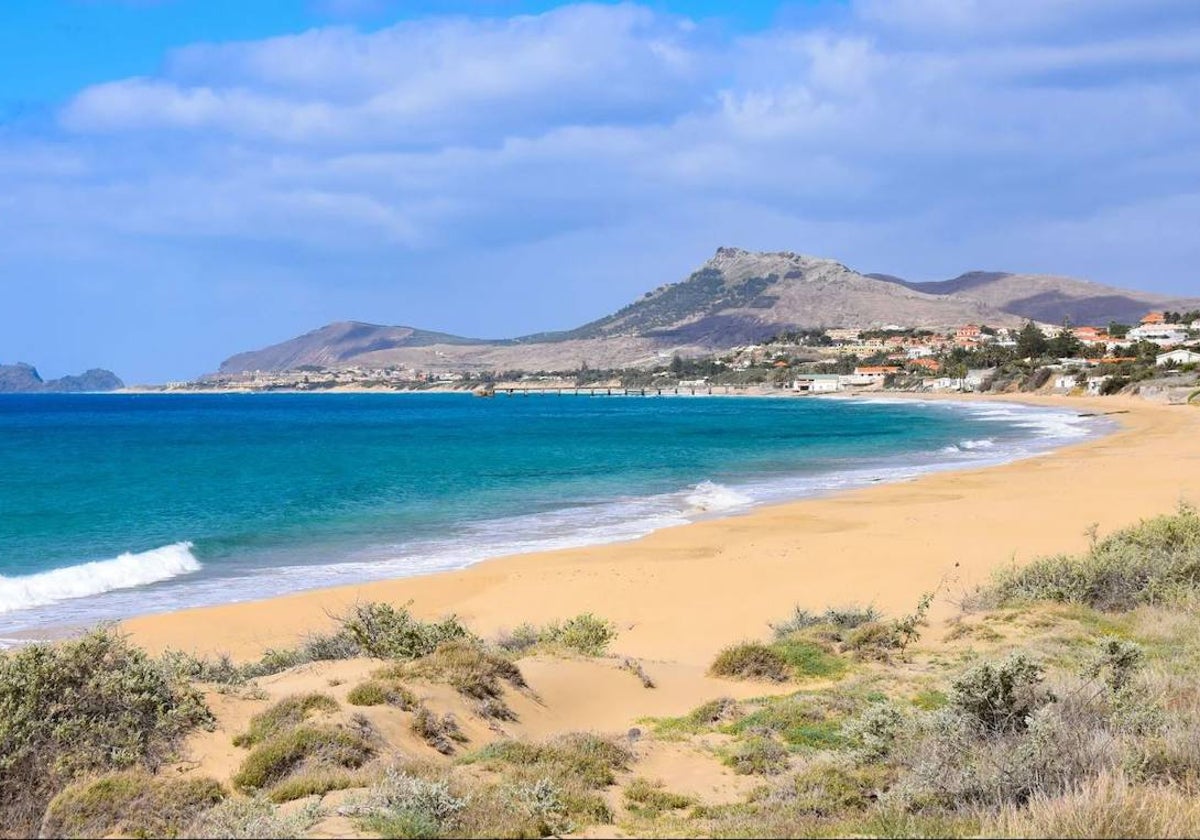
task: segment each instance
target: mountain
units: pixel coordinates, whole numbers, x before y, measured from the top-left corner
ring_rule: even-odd
[[[370,367],[398,366],[427,370],[572,370],[584,364],[600,368],[649,365],[669,360],[673,354],[701,355],[759,341],[789,329],[842,326],[879,327],[891,324],[946,329],[969,322],[1014,327],[1028,319],[1059,324],[1066,316],[1076,323],[1105,323],[1112,318],[1133,323],[1151,309],[1200,307],[1200,303],[1104,286],[1070,278],[997,272],[972,272],[944,282],[913,283],[891,275],[859,273],[834,260],[788,252],[753,252],[723,246],[702,266],[683,281],[661,286],[612,314],[570,330],[488,341],[402,327],[342,321],[263,349],[237,354],[221,364],[221,373],[355,365]]]
[[[0,365],[0,393],[71,393],[112,391],[124,387],[123,381],[110,371],[101,369],[91,369],[79,375],[62,377],[54,380],[44,381],[34,367],[25,363],[18,363],[11,365]]]
[[[719,248],[713,258],[682,282],[661,286],[613,314],[571,330],[538,334],[500,341],[485,341],[398,327],[349,322],[336,323],[270,347],[233,356],[221,365],[221,373],[295,368],[305,365],[408,366],[426,370],[449,369],[501,370],[576,369],[583,361],[594,367],[653,364],[678,352],[685,355],[708,353],[762,340],[790,328],[844,325],[881,326],[893,323],[942,328],[974,320],[1002,326],[1019,320],[973,300],[954,300],[866,277],[833,260],[787,252],[755,253],[735,248]]]
[[[406,348],[422,348],[440,345],[461,346],[478,346],[488,342],[400,326],[384,326],[353,322],[339,322],[330,324],[301,336],[261,350],[238,354],[225,361],[221,366],[221,372],[252,370],[285,370],[307,365],[330,367],[352,363],[358,356]]]
[[[890,275],[874,274],[868,276],[901,285],[912,290],[962,300],[972,300],[1011,314],[1040,322],[1057,324],[1069,319],[1072,323],[1104,325],[1111,321],[1135,324],[1150,310],[1188,311],[1200,307],[1200,298],[1187,299],[1116,288],[1073,278],[1051,275],[973,271],[945,281],[911,282]]]

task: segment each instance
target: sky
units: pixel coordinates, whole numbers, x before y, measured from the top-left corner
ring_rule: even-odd
[[[1200,296],[1200,4],[1192,0],[842,0],[569,4],[530,0],[0,0],[0,363],[31,362],[47,377],[107,366],[131,383],[186,378],[216,369],[222,359],[343,319],[408,325],[478,337],[502,337],[570,327],[606,314],[663,283],[682,280],[723,245],[833,257],[855,269],[934,281],[975,269],[1065,274],[1136,289]]]

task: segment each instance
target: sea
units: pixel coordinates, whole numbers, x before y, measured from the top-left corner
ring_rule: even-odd
[[[497,556],[635,539],[653,531],[714,516],[735,515],[762,505],[882,482],[902,482],[933,471],[1004,463],[1105,432],[1105,420],[1066,410],[1004,403],[831,398],[502,396],[489,399],[451,393],[277,394],[208,394],[0,395],[0,639],[11,641],[140,614],[268,597],[305,589],[457,569]]]

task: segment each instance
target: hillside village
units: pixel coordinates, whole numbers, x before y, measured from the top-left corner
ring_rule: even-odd
[[[658,364],[648,368],[593,369],[583,360],[574,371],[426,371],[396,366],[385,367],[304,365],[291,370],[218,373],[195,381],[167,383],[168,391],[242,390],[257,391],[398,390],[473,390],[479,393],[579,390],[654,393],[736,392],[747,388],[784,390],[797,394],[823,394],[863,390],[892,390],[950,392],[1034,390],[1105,395],[1139,388],[1148,381],[1184,387],[1195,381],[1200,362],[1200,310],[1187,312],[1149,311],[1136,325],[1055,325],[1027,322],[1022,328],[967,324],[946,331],[893,324],[875,328],[844,326],[798,330],[708,356],[689,357],[663,353]]]

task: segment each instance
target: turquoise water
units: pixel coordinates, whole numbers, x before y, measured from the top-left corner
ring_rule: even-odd
[[[995,404],[967,405],[819,399],[506,397],[484,400],[457,394],[284,395],[45,395],[0,397],[0,633],[201,604],[260,597],[305,588],[459,567],[492,555],[632,538],[655,529],[769,502],[882,480],[899,480],[933,469],[1011,460],[1090,433],[1090,421],[1068,413]]]

